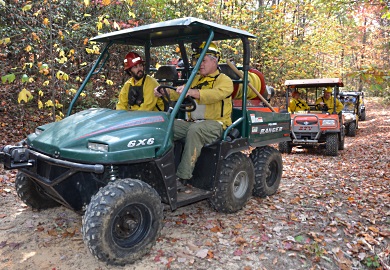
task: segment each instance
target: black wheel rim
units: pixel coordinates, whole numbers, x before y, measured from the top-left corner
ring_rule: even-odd
[[[268,167],[268,170],[266,180],[267,186],[272,186],[275,182],[277,178],[278,163],[274,160],[272,161],[271,161]]]
[[[139,204],[132,204],[124,207],[117,213],[112,223],[112,232],[113,238],[116,244],[123,248],[128,248],[132,247],[143,240],[149,232],[151,227],[152,221],[151,214],[149,210],[145,205]]]

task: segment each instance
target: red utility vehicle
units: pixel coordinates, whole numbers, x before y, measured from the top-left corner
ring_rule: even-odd
[[[344,150],[345,128],[343,124],[343,118],[341,113],[338,114],[335,110],[331,112],[321,110],[315,103],[316,99],[322,96],[323,90],[330,86],[333,89],[332,96],[337,97],[339,93],[339,87],[343,87],[343,82],[338,78],[325,78],[323,79],[308,79],[288,80],[284,81],[287,88],[286,93],[286,110],[288,109],[290,94],[295,89],[300,89],[301,94],[301,98],[306,100],[310,110],[291,113],[291,141],[283,142],[279,142],[279,151],[283,153],[291,153],[294,146],[306,148],[315,148],[325,147],[325,155],[334,156],[338,156],[338,150]],[[334,98],[333,108],[336,108],[336,102]]]

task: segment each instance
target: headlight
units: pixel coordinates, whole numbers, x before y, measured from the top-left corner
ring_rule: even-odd
[[[336,124],[335,120],[329,119],[325,120],[323,120],[322,123],[323,126],[334,126]]]
[[[345,120],[349,120],[348,121],[353,119],[353,114],[349,113],[345,113],[344,116],[345,116]]]
[[[88,142],[88,149],[96,151],[104,152],[108,152],[108,145],[99,143]]]

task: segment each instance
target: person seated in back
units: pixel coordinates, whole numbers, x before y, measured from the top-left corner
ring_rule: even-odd
[[[296,89],[294,89],[291,95],[292,97],[290,100],[288,110],[289,113],[294,113],[300,111],[309,111],[310,109],[311,108],[307,105],[306,101],[300,98],[300,94],[301,94],[300,90]]]
[[[323,96],[317,99],[315,103],[316,104],[316,108],[320,110],[330,112],[328,113],[333,113],[334,109],[334,98],[332,95],[332,89],[331,87],[327,87],[324,91]],[[336,113],[339,114],[342,110],[344,106],[336,97]]]
[[[164,104],[161,98],[156,97],[154,94],[154,89],[160,85],[155,78],[145,74],[144,69],[144,60],[140,56],[140,55],[134,52],[129,52],[124,59],[124,71],[132,77],[126,81],[120,92],[118,102],[116,106],[117,110],[146,111],[164,111]]]

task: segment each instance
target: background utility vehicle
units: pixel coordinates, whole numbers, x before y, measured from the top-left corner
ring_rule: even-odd
[[[352,137],[356,136],[356,133],[358,128],[359,120],[359,115],[358,115],[361,99],[360,101],[360,96],[355,92],[340,92],[339,95],[339,99],[341,103],[343,103],[344,107],[342,111],[343,116],[344,118],[345,132],[347,136],[351,136]]]
[[[341,79],[335,78],[326,78],[322,79],[313,79],[291,80],[286,80],[285,84],[287,88],[286,95],[286,111],[289,104],[289,96],[293,89],[301,89],[305,94],[300,97],[305,99],[310,108],[310,111],[299,111],[295,113],[291,113],[291,141],[279,142],[279,150],[283,153],[291,153],[294,146],[307,147],[325,147],[325,154],[331,156],[338,156],[338,150],[343,150],[345,134],[342,116],[334,111],[331,113],[322,110],[314,104],[317,99],[322,96],[323,90],[327,87],[332,87],[333,91],[332,96],[336,98],[339,92],[339,87],[343,86]],[[336,108],[336,103],[333,107]]]
[[[158,237],[163,224],[163,214],[164,204],[172,210],[205,199],[218,211],[230,214],[241,209],[252,195],[262,197],[274,194],[279,186],[282,174],[282,160],[280,152],[267,145],[289,140],[290,115],[271,112],[272,107],[259,107],[258,102],[252,101],[257,106],[250,108],[246,101],[248,92],[243,91],[241,100],[232,113],[233,123],[219,140],[203,148],[195,168],[191,194],[177,191],[175,172],[177,163],[180,158],[180,142],[174,142],[172,128],[175,117],[183,117],[181,110],[186,110],[182,105],[189,87],[195,76],[206,53],[204,48],[200,53],[200,58],[194,67],[190,67],[188,54],[191,55],[191,43],[206,41],[206,49],[213,41],[239,39],[242,46],[239,50],[244,52],[242,71],[243,79],[235,80],[235,84],[241,84],[247,91],[250,53],[249,39],[256,37],[247,32],[207,21],[189,17],[122,30],[101,35],[90,40],[105,43],[101,54],[78,91],[68,110],[68,116],[61,121],[41,126],[23,142],[23,146],[5,146],[0,157],[6,169],[18,169],[16,180],[16,190],[21,199],[32,208],[41,209],[62,205],[84,214],[82,232],[84,241],[94,256],[110,264],[124,264],[133,262],[149,252]],[[109,62],[110,55],[122,50],[122,56],[137,46],[142,47],[147,73],[151,64],[154,48],[173,51],[169,46],[179,47],[184,66],[176,71],[182,75],[159,80],[170,81],[176,85],[188,83],[177,103],[167,111],[118,111],[106,108],[92,108],[72,114],[77,100],[92,75],[104,70],[104,64]],[[265,93],[265,83],[258,91]]]
[[[364,92],[348,91],[339,92],[340,100],[345,106],[345,102],[351,102],[355,104],[356,106],[356,113],[358,117],[358,120],[365,121],[366,119],[366,110],[364,102]]]

